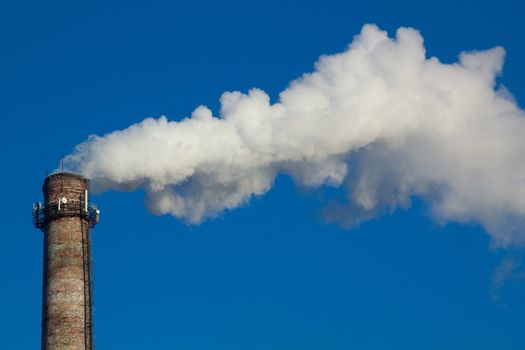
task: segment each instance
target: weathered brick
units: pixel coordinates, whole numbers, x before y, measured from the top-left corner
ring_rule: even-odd
[[[88,188],[88,180],[78,175],[66,173],[59,173],[47,177],[43,187],[45,215],[44,240],[44,279],[43,302],[42,345],[43,350],[81,350],[92,349],[92,321],[91,294],[90,223],[84,208],[85,192]],[[61,203],[61,210],[58,210],[58,201],[65,197],[68,203]]]

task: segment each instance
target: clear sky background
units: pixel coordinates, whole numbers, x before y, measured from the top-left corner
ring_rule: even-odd
[[[97,349],[282,349],[286,350],[393,349],[525,349],[525,274],[520,249],[493,249],[487,234],[479,227],[450,224],[442,228],[428,219],[425,204],[415,199],[412,208],[378,218],[349,231],[324,223],[319,215],[323,201],[337,194],[320,190],[311,192],[296,189],[289,178],[281,175],[268,195],[252,200],[251,204],[198,226],[188,226],[170,217],[154,217],[143,208],[142,193],[108,193],[92,198],[102,210],[101,222],[93,232],[95,335]],[[174,121],[189,115],[196,106],[204,103],[216,112],[222,91],[262,87],[274,100],[289,81],[313,69],[313,62],[322,54],[341,52],[366,23],[375,23],[393,35],[398,26],[413,26],[423,33],[428,56],[436,56],[445,62],[454,62],[461,51],[503,46],[508,53],[501,82],[512,92],[521,106],[525,100],[525,5],[520,1],[248,1],[156,1],[52,2],[18,1],[0,5],[0,96],[2,179],[0,266],[0,336],[2,349],[38,349],[41,342],[42,233],[31,226],[31,203],[42,199],[41,188],[46,172],[57,168],[60,158],[90,134],[104,134],[150,117],[165,115]]]

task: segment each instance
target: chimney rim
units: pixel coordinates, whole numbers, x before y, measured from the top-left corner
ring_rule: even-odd
[[[57,177],[71,177],[81,179],[79,180],[89,181],[87,178],[79,174],[74,173],[70,172],[59,172],[51,174],[47,176],[46,175],[45,182],[46,182],[51,179]]]

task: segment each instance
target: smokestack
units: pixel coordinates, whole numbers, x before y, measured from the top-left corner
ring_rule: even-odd
[[[42,350],[70,349],[87,350],[93,349],[91,260],[90,253],[90,230],[98,221],[99,212],[96,207],[88,204],[88,180],[80,175],[62,172],[48,176],[43,184],[44,203],[35,203],[33,207],[33,221],[36,227],[43,230],[44,236],[42,343]]]

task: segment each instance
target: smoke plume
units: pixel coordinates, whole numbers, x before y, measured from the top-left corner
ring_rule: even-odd
[[[190,117],[177,122],[165,118],[147,119],[126,129],[101,136],[92,135],[65,159],[68,168],[92,179],[92,185],[99,191],[145,189],[147,209],[156,214],[170,214],[189,223],[197,223],[248,202],[252,196],[262,195],[270,189],[277,174],[288,174],[301,187],[336,186],[345,191],[347,203],[327,212],[328,218],[349,226],[386,210],[409,206],[411,198],[420,198],[428,204],[430,215],[439,222],[477,223],[483,226],[497,245],[520,244],[525,238],[525,159],[525,115],[504,87],[498,87],[494,79],[501,73],[505,51],[500,47],[484,51],[462,52],[457,63],[446,64],[433,57],[427,59],[421,35],[415,29],[399,28],[394,39],[373,25],[366,25],[344,52],[321,57],[315,65],[315,71],[301,76],[280,93],[278,102],[272,104],[264,91],[253,89],[246,94],[239,92],[226,92],[220,97],[221,111],[217,117],[205,106],[197,107]]]

